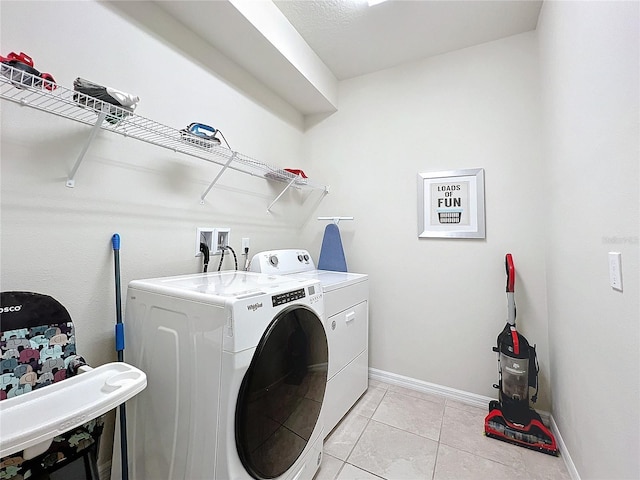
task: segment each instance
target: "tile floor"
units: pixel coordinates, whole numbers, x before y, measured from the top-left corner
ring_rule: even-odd
[[[368,390],[325,441],[323,462],[314,480],[479,480],[483,479],[502,480],[571,480],[562,459],[485,437],[482,431],[487,410],[441,397],[371,380]]]

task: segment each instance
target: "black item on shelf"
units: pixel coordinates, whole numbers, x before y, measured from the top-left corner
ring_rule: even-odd
[[[30,87],[34,87],[38,88],[43,87],[50,91],[54,90],[57,86],[52,75],[48,73],[42,73],[35,69],[33,59],[22,51],[19,55],[12,51],[7,57],[0,56],[1,67],[0,68],[0,74],[10,79],[12,84],[18,88]],[[25,72],[29,75],[24,75]]]
[[[106,108],[108,114],[104,119],[113,124],[117,123],[127,116],[132,114],[140,98],[115,89],[97,84],[79,77],[74,80],[74,90],[84,95],[74,94],[73,98],[78,104],[98,111],[102,111],[105,103],[112,105]]]

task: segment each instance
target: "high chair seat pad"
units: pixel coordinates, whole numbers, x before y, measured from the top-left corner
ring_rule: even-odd
[[[48,386],[66,379],[71,373],[68,368],[72,361],[77,358],[74,326],[70,316],[65,307],[50,296],[32,292],[16,292],[0,292],[0,325],[2,329],[0,337],[0,401],[22,395]],[[48,451],[30,460],[25,460],[20,452],[0,459],[0,480],[29,478],[33,471],[67,463],[81,456],[90,448],[95,448],[103,427],[103,417],[92,420],[81,426],[56,437]],[[54,404],[47,408],[55,409]]]

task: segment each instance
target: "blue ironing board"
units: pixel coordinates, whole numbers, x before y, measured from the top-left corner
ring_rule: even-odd
[[[347,266],[339,229],[337,225],[333,223],[326,225],[318,263],[318,270],[325,270],[343,272],[347,272]]]

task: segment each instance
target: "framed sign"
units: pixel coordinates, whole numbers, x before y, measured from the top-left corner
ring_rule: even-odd
[[[446,238],[485,238],[484,187],[484,169],[466,169],[461,170],[426,173],[418,173],[418,237],[423,238],[437,237]]]

